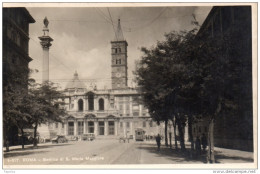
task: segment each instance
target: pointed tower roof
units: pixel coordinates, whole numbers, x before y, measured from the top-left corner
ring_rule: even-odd
[[[75,71],[73,79],[69,82],[67,83],[69,84],[67,84],[65,89],[74,89],[75,88],[82,89],[86,88],[85,84],[79,80],[77,71]]]
[[[115,35],[114,41],[124,41],[124,38],[123,33],[121,28],[120,19],[118,19],[118,24],[117,29]]]

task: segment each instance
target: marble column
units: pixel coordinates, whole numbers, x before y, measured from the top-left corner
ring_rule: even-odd
[[[142,106],[143,105],[139,104],[139,116],[142,116]]]
[[[77,100],[75,96],[74,99],[74,106],[73,110],[76,111],[78,110]]]
[[[133,121],[130,121],[130,133],[128,134],[133,135]]]
[[[94,133],[97,137],[98,133],[98,121],[94,121]]]
[[[117,130],[118,132],[118,121],[115,120],[114,124],[115,130],[114,128],[115,134],[113,134],[117,136],[118,134]]]
[[[87,120],[83,119],[83,134],[86,134],[86,121]]]
[[[65,129],[64,133],[66,137],[68,134],[68,121],[65,121],[64,124],[64,131]]]
[[[85,104],[85,108],[84,108],[86,112],[88,109],[88,99],[84,99],[85,103],[83,104]]]
[[[105,130],[104,135],[108,135],[108,120],[105,120],[104,123],[104,128]]]
[[[74,136],[78,135],[77,134],[77,120],[74,120]]]
[[[132,96],[130,96],[130,101],[129,106],[130,104],[129,108],[129,112],[130,116],[133,116],[133,112],[131,111],[133,111],[132,102]]]

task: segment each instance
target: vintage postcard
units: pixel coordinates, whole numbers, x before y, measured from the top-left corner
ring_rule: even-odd
[[[22,169],[95,169],[101,168],[146,169],[249,169],[247,173],[254,173],[257,166],[257,39],[257,3],[8,3],[2,3],[3,25],[2,29],[3,99],[3,139],[3,169],[9,170]]]

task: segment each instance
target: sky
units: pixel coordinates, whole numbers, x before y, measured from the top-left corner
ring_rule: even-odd
[[[202,24],[212,7],[208,6],[194,7],[196,6],[180,6],[176,7],[172,6],[160,7],[70,7],[26,7],[36,22],[30,25],[29,30],[30,39],[29,46],[29,56],[33,59],[28,66],[32,69],[36,69],[40,72],[31,74],[32,78],[36,79],[40,84],[42,80],[42,49],[38,37],[43,35],[43,20],[46,15],[49,21],[49,34],[53,39],[52,45],[49,51],[50,67],[49,74],[51,82],[58,83],[63,90],[66,85],[73,77],[76,70],[80,80],[84,82],[88,88],[92,84],[96,84],[98,89],[111,89],[111,42],[114,38],[118,19],[120,18],[124,37],[128,44],[128,87],[135,87],[136,84],[131,81],[135,78],[132,72],[135,70],[135,62],[141,58],[142,54],[139,48],[144,47],[150,48],[156,45],[156,42],[164,40],[164,34],[173,31],[189,30],[195,27],[190,23],[193,19],[192,14],[195,14],[197,21]]]

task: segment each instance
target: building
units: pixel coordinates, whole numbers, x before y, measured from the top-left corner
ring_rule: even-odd
[[[120,20],[118,20],[118,26],[115,38],[111,43],[111,48],[112,52],[111,63],[112,89],[104,90],[98,90],[95,86],[92,88],[87,88],[85,84],[81,81],[77,72],[76,71],[71,81],[67,85],[64,91],[65,96],[63,100],[65,103],[64,107],[69,115],[63,118],[63,123],[49,123],[48,127],[45,126],[39,127],[38,131],[40,132],[41,137],[51,138],[57,135],[64,135],[69,139],[73,139],[76,137],[80,138],[82,134],[89,133],[93,133],[100,138],[123,136],[134,137],[135,135],[135,131],[139,128],[144,129],[147,135],[156,135],[160,130],[156,123],[152,121],[147,109],[144,106],[142,102],[142,95],[138,89],[129,88],[127,85],[127,45],[127,41],[124,39],[120,24]]]
[[[231,60],[235,60],[240,63],[234,65],[233,69],[239,69],[238,78],[235,82],[239,88],[237,93],[233,93],[232,100],[238,104],[238,107],[234,113],[226,113],[216,119],[214,127],[214,140],[215,146],[253,151],[253,117],[252,94],[252,25],[251,6],[222,6],[218,7],[213,7],[200,29],[197,35],[199,39],[203,39],[214,38],[220,40],[224,37],[229,39],[227,40],[234,43],[230,49],[235,50],[235,53],[231,52],[227,55]],[[199,123],[193,126],[193,131],[194,137],[199,136],[204,133],[207,134],[207,119],[199,121]],[[230,72],[224,72],[228,74]]]
[[[10,91],[10,85],[13,90],[26,91],[28,87],[27,82],[29,70],[28,65],[31,60],[32,60],[29,56],[28,52],[29,38],[29,24],[36,22],[33,18],[25,8],[3,8],[3,94],[4,96],[9,89]],[[16,126],[15,126],[7,125],[11,127],[8,131],[8,137],[10,137],[10,145],[18,144],[17,143],[18,130]]]

